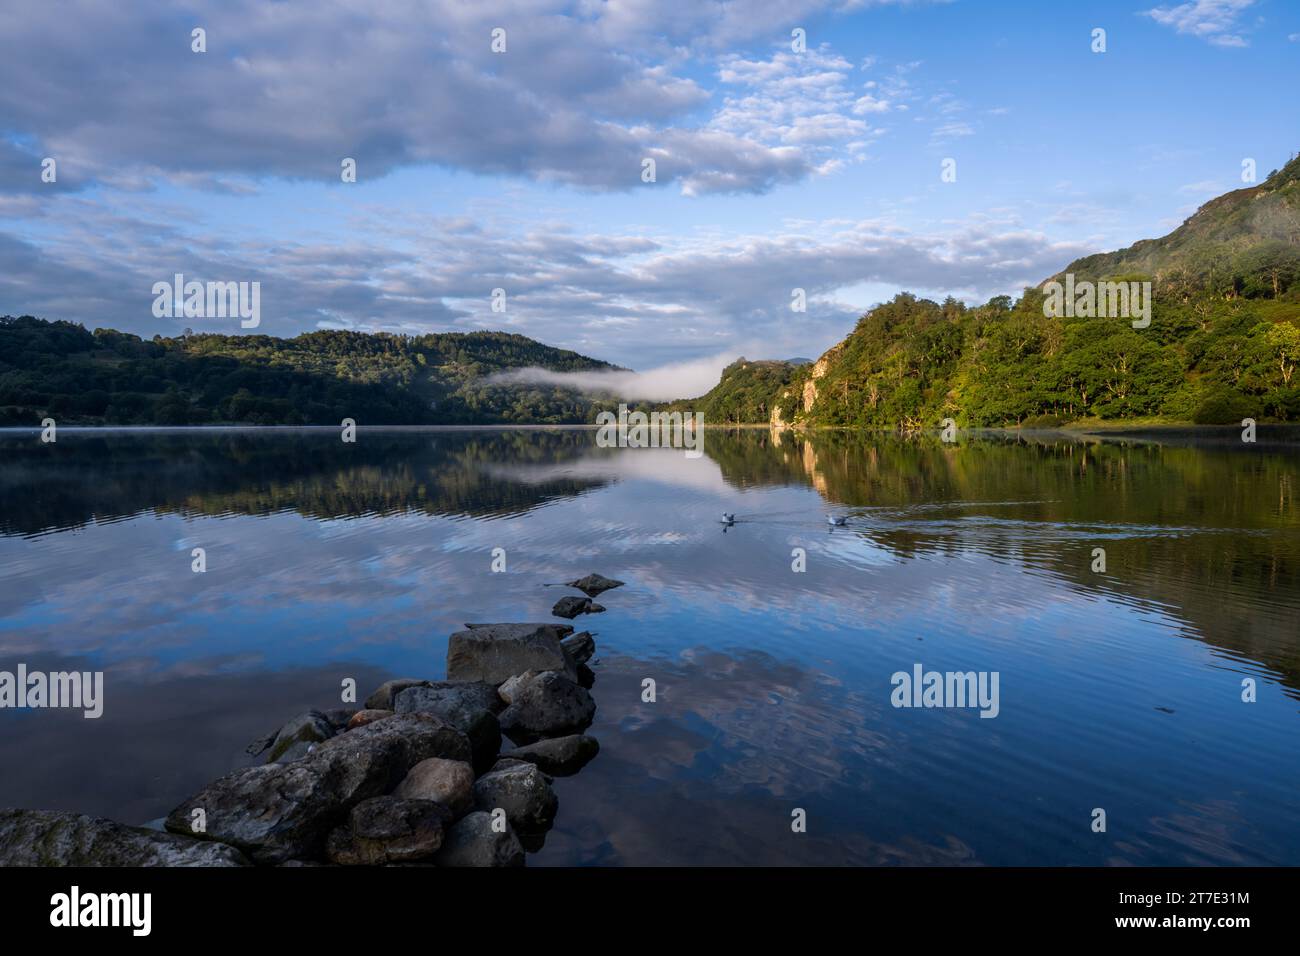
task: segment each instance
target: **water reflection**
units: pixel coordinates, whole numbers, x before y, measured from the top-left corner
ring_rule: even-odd
[[[363,431],[352,446],[331,431],[61,434],[53,447],[26,433],[0,435],[0,663],[106,669],[107,715],[99,722],[0,712],[4,765],[32,768],[0,781],[0,804],[81,809],[137,823],[160,816],[208,779],[238,764],[247,741],[304,708],[335,706],[341,675],[368,686],[390,676],[442,677],[447,635],[468,620],[545,620],[557,593],[543,586],[596,569],[628,581],[587,624],[598,632],[598,759],[576,777],[557,781],[561,812],[535,863],[738,863],[1139,864],[1300,862],[1295,751],[1300,671],[1296,456],[1284,450],[985,436],[951,446],[926,438],[709,432],[702,460],[672,450],[597,449],[592,431]],[[888,675],[917,661],[934,668],[1001,672],[1002,716],[982,722],[973,712],[892,710]],[[1096,805],[1117,822],[1109,839],[1087,829]],[[808,810],[809,833],[790,833],[791,808]],[[1259,703],[1240,702],[1242,677],[1259,681]],[[207,550],[208,573],[190,571],[191,548]],[[508,573],[490,574],[491,550],[507,551]],[[641,679],[659,682],[658,702],[641,703]],[[1092,572],[1094,548],[1106,549],[1106,573]],[[726,509],[745,518],[725,530],[716,519]],[[826,512],[849,516],[845,528],[827,529]],[[806,553],[807,572],[791,571],[794,548]]]

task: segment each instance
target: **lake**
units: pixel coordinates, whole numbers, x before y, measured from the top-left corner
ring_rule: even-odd
[[[899,436],[708,431],[700,459],[672,449],[599,449],[594,430],[362,430],[350,445],[334,430],[62,431],[49,446],[34,431],[0,433],[0,669],[103,670],[104,716],[57,710],[0,710],[0,806],[75,810],[138,825],[159,818],[215,777],[252,761],[244,746],[304,709],[339,707],[340,681],[354,677],[363,697],[388,677],[443,678],[448,635],[470,621],[549,621],[551,604],[572,590],[545,586],[596,571],[627,582],[597,599],[608,611],[572,622],[596,633],[597,758],[575,776],[557,779],[559,817],[529,865],[765,864],[1104,865],[1300,864],[1300,455],[1283,447],[1029,435]],[[996,717],[970,706],[896,707],[894,674],[926,671],[997,674]],[[205,549],[206,572],[191,571],[193,548]],[[505,549],[506,571],[493,573],[493,549]],[[806,814],[806,832],[792,832],[794,811]]]

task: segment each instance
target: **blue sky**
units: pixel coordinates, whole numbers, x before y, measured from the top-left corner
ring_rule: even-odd
[[[766,0],[515,2],[189,0],[179,4],[15,0],[0,19],[0,309],[141,332],[240,331],[232,319],[155,319],[151,286],[179,272],[199,281],[261,281],[263,333],[287,336],[319,327],[410,332],[502,328],[658,375],[669,391],[709,379],[731,357],[815,356],[846,334],[861,311],[901,290],[978,301],[1040,281],[1076,256],[1167,233],[1209,198],[1242,185],[1241,161],[1255,159],[1260,179],[1300,149],[1294,90],[1300,87],[1300,6],[1284,0],[1083,3]],[[357,159],[358,182],[340,182],[342,158]],[[807,313],[789,310],[794,287],[807,289]],[[58,182],[40,181],[44,157],[57,160]],[[191,51],[192,28],[207,30],[207,53]],[[506,312],[491,312],[491,289],[506,289]],[[506,52],[490,50],[492,28],[506,29]],[[643,158],[656,159],[656,183],[641,182]],[[940,181],[943,160],[956,160],[956,182]],[[1106,52],[1092,52],[1094,28],[1106,30]],[[806,31],[806,51],[791,50],[793,29]]]

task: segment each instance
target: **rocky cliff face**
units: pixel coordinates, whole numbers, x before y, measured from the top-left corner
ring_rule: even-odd
[[[804,383],[802,399],[803,409],[805,414],[811,411],[817,398],[818,392],[816,382],[825,376],[832,364],[838,357],[843,348],[843,341],[825,352],[814,364],[809,379]]]
[[[773,403],[769,423],[771,428],[778,430],[788,427],[788,423],[784,421],[781,411],[781,403],[791,395],[790,389],[784,389],[779,394],[778,401]]]

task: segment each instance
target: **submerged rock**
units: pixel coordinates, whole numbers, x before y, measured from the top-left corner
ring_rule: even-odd
[[[530,670],[541,671],[561,671],[571,677],[575,676],[574,666],[560,647],[560,639],[572,633],[572,628],[564,625],[519,623],[476,626],[450,635],[447,656],[447,676],[449,681],[483,681],[497,686],[512,677]]]
[[[509,760],[524,761],[534,764],[545,773],[554,776],[567,776],[575,773],[599,753],[599,743],[594,737],[578,734],[539,741],[501,754],[502,761]]]
[[[397,694],[395,708],[398,713],[428,713],[436,715],[466,734],[471,742],[474,765],[481,770],[490,766],[501,747],[501,732],[496,713],[502,709],[503,704],[494,685],[484,682],[446,681],[408,688]]]
[[[519,830],[532,831],[545,830],[552,824],[558,807],[558,800],[545,775],[533,764],[513,761],[505,764],[499,764],[474,783],[474,801],[477,809],[489,813],[498,808],[503,810],[510,825]]]
[[[134,867],[139,866],[196,867],[249,866],[249,860],[233,847],[150,829],[125,826],[110,820],[62,811],[0,809],[0,866]]]
[[[524,851],[515,833],[508,823],[502,831],[494,831],[492,824],[492,817],[489,812],[477,811],[469,814],[452,826],[444,836],[442,847],[434,858],[436,865],[448,867],[510,867],[523,866],[525,862]]]
[[[474,772],[470,763],[440,758],[429,758],[415,765],[394,791],[394,795],[406,799],[433,800],[445,805],[457,819],[473,807]]]
[[[576,664],[585,664],[595,653],[595,644],[593,636],[590,632],[585,631],[571,635],[561,640],[561,646]]]
[[[350,810],[348,825],[337,828],[329,834],[326,853],[332,862],[342,865],[377,865],[408,862],[432,856],[442,845],[444,827],[451,824],[451,812],[443,805],[434,801],[405,799],[397,796],[379,796],[362,801]]]
[[[429,686],[431,682],[426,680],[418,679],[405,678],[391,680],[384,683],[365,700],[365,709],[372,710],[394,710],[394,704],[395,698],[401,691],[413,686]]]
[[[469,761],[471,752],[468,738],[454,727],[429,714],[404,714],[366,725],[316,745],[315,750],[302,759],[284,764],[270,764],[236,770],[209,785],[168,814],[167,830],[189,836],[196,809],[203,811],[205,830],[192,835],[235,845],[259,863],[268,864],[318,856],[328,832],[341,823],[349,810],[360,801],[389,792],[418,762],[433,757]]]
[[[566,586],[573,587],[581,590],[592,599],[607,590],[623,586],[624,582],[608,578],[596,573],[593,573],[574,581],[568,582]]]
[[[540,738],[564,736],[581,732],[590,726],[597,708],[589,692],[574,681],[557,672],[548,672],[540,675],[522,687],[516,694],[513,702],[500,716],[500,728],[516,743],[529,743]]]

